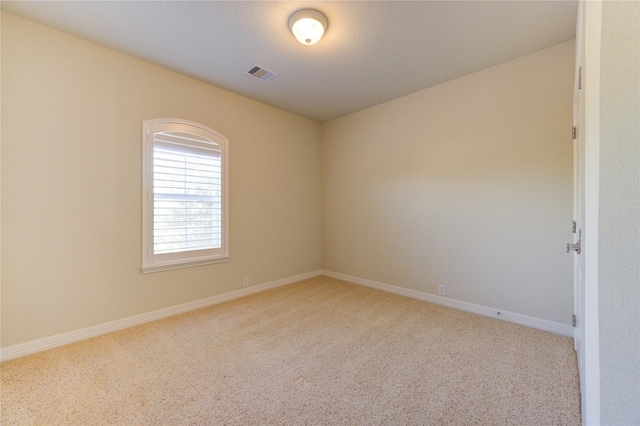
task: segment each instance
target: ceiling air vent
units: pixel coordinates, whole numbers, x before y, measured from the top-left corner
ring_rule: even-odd
[[[276,76],[276,74],[266,69],[256,65],[247,71],[247,74],[256,78],[262,81],[268,81],[274,77]]]

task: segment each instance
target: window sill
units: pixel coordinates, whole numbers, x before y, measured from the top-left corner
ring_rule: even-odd
[[[230,260],[230,256],[224,256],[211,259],[205,259],[190,261],[184,261],[168,262],[159,264],[155,264],[147,265],[141,267],[141,272],[146,274],[147,273],[159,272],[163,271],[186,268],[210,264],[226,262]]]

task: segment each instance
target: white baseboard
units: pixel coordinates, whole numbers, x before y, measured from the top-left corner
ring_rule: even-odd
[[[142,314],[106,323],[27,342],[7,347],[0,350],[0,361],[9,360],[83,340],[164,318],[217,304],[249,295],[322,275],[323,270],[319,270],[249,287],[219,295]]]
[[[449,307],[498,319],[501,319],[522,325],[550,332],[569,337],[573,337],[573,327],[564,324],[498,309],[470,303],[419,291],[396,286],[373,281],[325,270],[322,275],[392,293],[413,298]]]
[[[13,359],[120,330],[164,318],[232,300],[260,292],[322,275],[396,294],[490,317],[506,320],[519,324],[551,332],[573,338],[573,328],[568,325],[515,313],[465,302],[419,291],[373,281],[325,270],[318,270],[307,273],[249,287],[223,294],[114,321],[23,343],[7,347],[0,350],[0,362]]]

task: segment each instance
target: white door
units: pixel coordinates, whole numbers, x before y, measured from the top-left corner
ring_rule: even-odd
[[[576,316],[574,335],[579,370],[581,394],[582,418],[584,425],[600,424],[598,291],[598,223],[599,201],[599,137],[600,43],[601,1],[579,1],[576,41],[576,73],[573,104],[574,111],[573,118],[576,131],[574,142],[574,210],[575,230],[572,250],[574,261],[574,312]],[[580,242],[580,251],[576,250],[578,241]]]
[[[574,190],[573,199],[573,233],[572,250],[566,250],[573,253],[574,269],[574,345],[578,355],[580,378],[584,377],[584,358],[581,354],[581,336],[584,300],[583,302],[585,284],[584,277],[584,265],[582,253],[581,240],[584,218],[585,207],[584,202],[584,173],[585,159],[584,132],[581,125],[584,121],[584,99],[582,87],[582,72],[584,64],[583,44],[584,34],[583,18],[584,16],[583,3],[580,2],[577,24],[575,77],[574,82],[573,111],[573,149],[574,167],[573,186]]]

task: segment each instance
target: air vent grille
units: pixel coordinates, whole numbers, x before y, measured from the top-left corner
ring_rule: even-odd
[[[277,75],[275,73],[264,68],[256,65],[249,69],[246,73],[251,76],[256,78],[262,81],[268,81]]]

